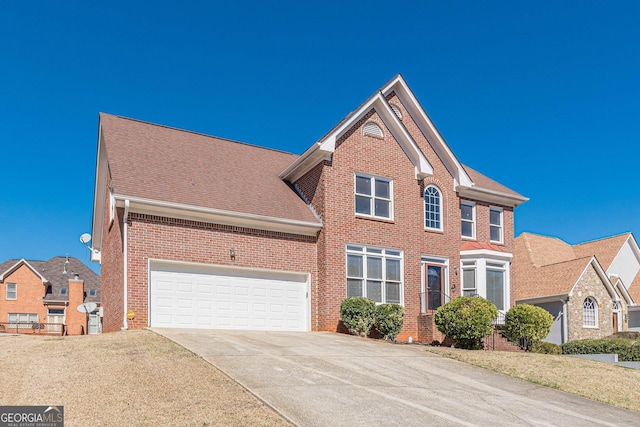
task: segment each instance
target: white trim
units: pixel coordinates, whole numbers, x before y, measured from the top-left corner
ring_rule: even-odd
[[[459,204],[461,224],[460,234],[462,239],[471,240],[476,240],[477,228],[477,220],[476,203],[472,201],[460,200],[460,204]],[[472,220],[462,219],[462,206],[472,207]],[[473,235],[469,236],[462,234],[462,223],[472,223],[472,234]]]
[[[596,272],[600,277],[604,284],[606,289],[611,297],[614,299],[618,296],[607,274],[602,268],[600,264],[594,255],[587,264],[567,295],[572,296],[575,288],[582,279],[588,270],[589,266],[593,265]]]
[[[354,211],[356,216],[359,217],[379,219],[389,221],[394,221],[394,180],[391,178],[355,171],[354,174]],[[356,200],[357,196],[366,197],[369,199],[370,214],[360,213],[356,211]],[[375,195],[376,180],[377,182],[379,180],[383,182],[388,182],[389,186],[389,198],[387,199]],[[389,202],[389,217],[375,215],[375,201],[378,200]],[[357,181],[358,177],[370,179],[370,188],[371,194],[367,195],[362,193],[357,193]]]
[[[444,203],[442,190],[435,184],[429,184],[425,186],[423,193],[423,225],[425,230],[434,231],[444,231],[444,226],[443,205]],[[425,198],[426,196],[426,192],[428,188],[433,188],[437,190],[439,195],[439,204],[438,208],[439,220],[440,227],[428,227],[426,223],[427,223],[426,212],[427,214],[426,207],[427,203]]]
[[[92,221],[91,262],[101,262],[100,255],[104,222],[107,185],[108,169],[108,165],[106,149],[101,125],[99,122],[96,168],[96,179],[95,183]]]
[[[493,251],[481,250],[476,251],[460,251],[461,295],[464,291],[463,274],[463,270],[475,269],[475,276],[476,294],[481,296],[486,299],[487,297],[487,271],[491,270],[494,271],[498,270],[503,272],[503,309],[498,310],[503,313],[509,310],[511,299],[511,286],[510,261],[513,256],[512,254]],[[475,266],[466,265],[465,267],[464,262],[475,261]],[[488,264],[501,264],[501,267],[493,266],[488,266]]]
[[[378,138],[384,138],[384,133],[380,125],[374,121],[369,121],[364,124],[363,129],[363,135],[368,136],[372,136]]]
[[[5,300],[9,301],[13,301],[19,299],[17,298],[18,294],[18,283],[8,282],[5,285]],[[9,298],[8,293],[9,295],[9,291],[8,289],[9,285],[13,285],[14,286],[14,290],[13,293],[15,293],[15,297],[13,298]]]
[[[599,305],[597,301],[593,296],[589,295],[583,299],[582,304],[583,328],[588,329],[599,329]],[[585,308],[585,304],[587,300],[591,301],[592,305],[594,325],[586,324]]]
[[[39,272],[27,261],[23,258],[18,261],[6,270],[0,274],[0,283],[5,281],[5,278],[11,274],[16,270],[23,264],[27,266],[39,278],[44,285],[48,280]]]
[[[404,275],[404,251],[399,249],[351,243],[345,243],[345,259],[344,257],[345,266],[344,274],[345,280],[345,297],[348,297],[348,259],[349,255],[358,255],[362,256],[363,262],[363,277],[356,280],[362,280],[362,293],[360,296],[368,297],[366,292],[367,280],[367,263],[368,257],[382,258],[381,285],[381,301],[375,304],[385,304],[390,303],[405,306],[404,296],[405,296],[404,288],[405,284]],[[400,260],[399,302],[400,303],[388,302],[386,296],[386,259]],[[400,255],[388,254],[389,251],[398,253]],[[395,284],[396,281],[389,281]]]
[[[433,168],[409,133],[393,111],[381,92],[377,92],[361,105],[354,113],[324,136],[284,170],[280,173],[279,177],[292,183],[296,181],[321,161],[330,157],[335,152],[336,142],[360,120],[373,109],[377,112],[384,124],[405,152],[414,166],[416,179],[421,179],[434,174]]]
[[[152,317],[151,310],[151,274],[152,266],[180,266],[186,268],[190,267],[211,270],[237,272],[244,272],[248,273],[253,272],[304,278],[306,297],[306,302],[305,331],[311,331],[311,273],[286,270],[269,269],[261,268],[241,267],[218,264],[214,264],[153,258],[149,258],[147,264],[147,306],[148,310],[147,317],[147,326],[150,326]]]
[[[421,314],[427,313],[428,303],[428,299],[427,284],[424,267],[427,265],[440,266],[442,267],[443,276],[442,291],[445,297],[444,298],[443,305],[447,303],[451,297],[450,278],[449,269],[450,265],[448,257],[437,256],[433,255],[421,255],[421,295],[425,295],[425,298],[421,298],[420,305]]]
[[[529,200],[529,198],[523,196],[506,193],[475,186],[469,187],[459,185],[455,188],[461,198],[473,199],[506,206],[515,207]]]
[[[130,206],[130,202],[128,199],[124,201],[125,207],[124,211],[123,228],[123,277],[123,286],[124,290],[123,301],[123,325],[122,330],[128,330],[128,320],[127,316],[128,306],[128,217]]]
[[[504,210],[502,207],[494,206],[489,206],[489,223],[490,231],[489,229],[490,241],[491,243],[504,244]],[[491,224],[491,212],[496,211],[499,213],[500,223],[499,225]],[[499,227],[499,240],[491,240],[491,227]]]
[[[187,205],[178,203],[166,202],[136,197],[131,197],[115,194],[118,207],[122,206],[125,199],[130,201],[130,211],[143,214],[156,215],[166,217],[235,226],[302,235],[315,236],[322,227],[322,223],[309,222],[271,217],[260,215]]]

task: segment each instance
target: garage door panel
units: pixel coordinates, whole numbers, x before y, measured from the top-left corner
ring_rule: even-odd
[[[166,327],[272,330],[307,330],[308,318],[307,283],[306,275],[302,274],[256,271],[195,267],[191,272],[187,266],[168,265],[152,266],[150,277],[150,312],[151,326]]]

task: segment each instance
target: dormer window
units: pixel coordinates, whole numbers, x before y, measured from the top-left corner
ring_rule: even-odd
[[[96,289],[91,289],[89,292],[89,296],[95,297],[97,294],[97,293]]]
[[[367,122],[364,126],[364,134],[370,136],[378,137],[379,138],[383,138],[383,134],[382,130],[379,125],[374,122]]]
[[[63,287],[63,288],[60,289],[60,295],[64,295],[63,296],[68,294],[68,289]]]

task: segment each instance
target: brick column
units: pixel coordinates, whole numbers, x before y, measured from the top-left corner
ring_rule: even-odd
[[[77,307],[84,302],[84,283],[79,278],[69,279],[69,287],[68,291],[69,299],[69,305],[66,313],[67,335],[80,335],[87,334],[87,314],[78,312]]]

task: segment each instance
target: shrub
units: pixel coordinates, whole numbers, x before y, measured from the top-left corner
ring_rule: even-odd
[[[361,336],[367,336],[375,320],[375,304],[372,300],[362,297],[350,297],[343,300],[340,307],[340,317],[350,334]]]
[[[531,351],[534,353],[560,355],[562,354],[562,348],[557,344],[540,341],[537,341],[533,343]]]
[[[623,338],[605,338],[601,339],[589,339],[572,341],[562,344],[562,354],[618,354],[618,361],[640,361],[640,342],[636,340],[632,340]]]
[[[505,335],[513,342],[519,343],[520,347],[526,351],[531,351],[533,344],[547,337],[551,329],[553,321],[553,316],[543,308],[527,304],[521,304],[513,307],[506,313],[504,329]]]
[[[402,329],[405,312],[405,308],[397,304],[382,304],[375,307],[375,329],[381,334],[385,340],[394,340]]]
[[[458,343],[462,348],[471,349],[479,349],[483,338],[492,334],[493,330],[492,322],[497,316],[498,312],[494,304],[487,300],[478,296],[465,296],[463,297],[456,297],[441,307],[436,311],[434,319],[438,330]]]

